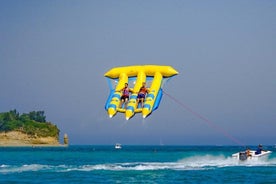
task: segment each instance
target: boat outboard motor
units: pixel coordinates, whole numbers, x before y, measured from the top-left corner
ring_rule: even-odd
[[[239,155],[239,160],[241,160],[242,161],[247,160],[247,156],[246,152],[240,152]]]

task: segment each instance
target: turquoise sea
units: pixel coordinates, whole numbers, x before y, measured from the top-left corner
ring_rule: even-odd
[[[0,183],[68,183],[137,183],[220,183],[276,183],[276,149],[273,145],[263,147],[274,152],[267,157],[260,160],[240,161],[232,159],[231,154],[245,149],[244,147],[234,146],[131,146],[123,145],[121,150],[115,150],[114,145],[106,146],[94,146],[92,145],[82,146],[73,145],[68,147],[0,147]],[[256,148],[252,145],[251,148]]]

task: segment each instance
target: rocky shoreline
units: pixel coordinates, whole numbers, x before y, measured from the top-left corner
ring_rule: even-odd
[[[25,134],[19,131],[9,131],[11,132],[0,133],[0,147],[28,147],[26,146],[35,147],[51,147],[64,146],[68,146],[60,143],[56,137],[45,137],[31,136],[27,134]]]

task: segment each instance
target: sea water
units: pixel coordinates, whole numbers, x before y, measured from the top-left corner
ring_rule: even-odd
[[[175,183],[276,183],[276,150],[274,146],[265,146],[266,149],[273,151],[268,157],[256,160],[239,161],[231,157],[232,154],[245,149],[244,147],[232,146],[130,146],[124,145],[118,150],[114,148],[114,145],[106,146],[94,146],[92,145],[82,146],[73,145],[68,147],[0,147],[0,183],[78,183]]]

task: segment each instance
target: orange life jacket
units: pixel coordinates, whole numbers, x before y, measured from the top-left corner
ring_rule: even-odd
[[[148,93],[147,92],[147,88],[145,87],[141,87],[139,93],[144,94]]]

